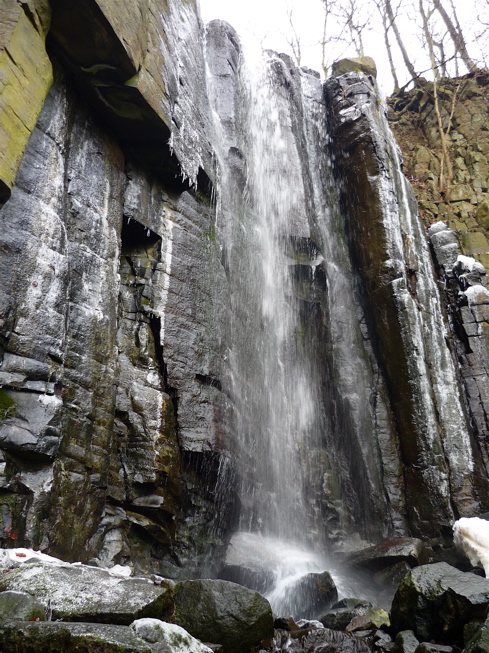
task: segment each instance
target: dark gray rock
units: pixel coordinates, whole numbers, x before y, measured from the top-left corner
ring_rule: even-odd
[[[36,562],[25,564],[18,568],[3,574],[0,578],[0,589],[4,591],[13,589],[29,593],[46,609],[50,607],[53,619],[107,623],[129,625],[133,620],[144,617],[152,617],[159,618],[172,602],[172,589],[156,585],[148,579],[131,578],[127,579],[116,578],[104,570],[86,566],[65,566]]]
[[[460,645],[463,641],[463,628],[465,623],[476,620],[482,621],[489,605],[489,585],[486,580],[471,573],[464,573],[443,562],[417,567],[408,573],[401,582],[393,600],[391,618],[393,628],[398,631],[411,629],[418,639],[429,641],[433,639],[438,642]]]
[[[464,649],[464,653],[489,653],[489,621],[487,618],[482,625],[472,636],[466,644]]]
[[[326,571],[321,573],[308,573],[295,584],[292,590],[294,595],[293,600],[297,607],[293,614],[299,616],[297,610],[304,615],[317,615],[321,614],[337,601],[338,592],[330,572]]]
[[[375,86],[364,75],[352,72],[326,81],[325,90],[328,99],[331,146],[335,154],[334,165],[339,181],[340,201],[354,263],[360,279],[362,302],[366,316],[366,329],[388,389],[393,420],[387,437],[396,439],[401,452],[403,472],[399,475],[390,467],[391,478],[402,476],[404,507],[398,506],[407,517],[411,535],[438,536],[441,524],[452,523],[454,516],[452,506],[456,505],[460,514],[477,513],[482,498],[472,482],[474,465],[480,468],[479,448],[465,421],[455,365],[444,338],[444,318],[437,287],[432,274],[430,256],[412,192],[403,176],[396,173],[399,151],[387,128],[384,112],[378,109]],[[423,389],[425,379],[434,392],[426,394]],[[426,428],[432,421],[441,427],[435,431]],[[391,487],[390,494],[399,496],[399,491]],[[450,492],[443,490],[449,478]],[[354,195],[348,190],[355,187]]]
[[[87,653],[95,653],[102,650],[106,653],[152,653],[152,647],[134,633],[132,629],[127,626],[87,623],[35,622],[22,622],[8,625],[3,631],[3,653],[16,653],[20,650],[26,653],[50,653],[54,651],[58,653],[76,653],[81,650]]]
[[[340,603],[344,603],[344,601],[340,602],[326,614],[319,619],[324,626],[325,627],[330,629],[344,631],[347,626],[354,617],[367,614],[373,606],[369,601],[357,600],[348,599],[349,605],[340,605]]]
[[[259,593],[223,580],[196,580],[179,582],[175,587],[174,600],[174,608],[171,614],[167,616],[167,620],[179,625],[201,641],[222,644],[226,653],[249,653],[250,648],[273,635],[273,618],[270,604]]]
[[[0,624],[11,620],[20,621],[45,621],[46,617],[46,608],[31,595],[26,592],[12,590],[0,592]]]
[[[395,640],[395,651],[399,653],[415,653],[416,650],[419,644],[419,641],[412,630],[405,630],[397,633]]]
[[[422,540],[414,538],[398,538],[398,539],[386,541],[379,544],[345,556],[345,563],[353,568],[361,570],[377,571],[394,565],[400,562],[407,562],[411,567],[414,566],[428,563],[429,552],[426,546]]]

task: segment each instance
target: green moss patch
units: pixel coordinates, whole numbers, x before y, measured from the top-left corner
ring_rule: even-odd
[[[11,417],[15,414],[16,404],[14,400],[4,391],[0,389],[0,420],[2,421]]]

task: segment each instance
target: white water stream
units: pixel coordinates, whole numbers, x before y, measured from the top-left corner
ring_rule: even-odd
[[[330,570],[340,591],[344,584],[325,555],[326,542],[344,542],[353,536],[361,545],[409,533],[401,479],[404,474],[383,371],[376,359],[346,238],[337,187],[343,180],[334,180],[328,150],[327,117],[320,79],[295,67],[286,55],[247,53],[239,58],[231,46],[238,38],[226,29],[214,31],[214,58],[208,67],[208,87],[214,119],[214,149],[218,160],[216,230],[230,290],[227,388],[234,407],[233,439],[229,446],[238,467],[239,523],[230,548],[245,553],[235,564],[274,577],[266,589],[275,613],[301,615],[301,598],[296,583],[307,574]],[[373,120],[370,126],[389,167],[370,182],[378,184],[388,253],[400,274],[391,284],[402,315],[401,331],[413,344],[409,362],[427,476],[441,470],[436,479],[440,488],[447,484],[443,461],[436,458],[431,442],[439,438],[436,413],[442,416],[445,456],[458,468],[463,457],[461,483],[471,471],[471,454],[458,395],[455,369],[445,342],[443,321],[427,249],[416,213],[409,205],[397,151],[388,127]],[[417,274],[417,299],[413,299],[406,280],[406,269]],[[376,109],[370,100],[363,107],[352,107],[345,120]]]
[[[229,355],[232,392],[236,410],[236,458],[240,464],[240,510],[239,531],[257,557],[267,561],[267,569],[275,574],[275,582],[268,596],[275,611],[290,607],[289,591],[304,574],[325,570],[327,564],[318,551],[325,550],[308,493],[310,460],[318,446],[320,423],[314,366],[303,346],[304,327],[301,321],[301,300],[295,280],[295,266],[306,267],[312,277],[322,257],[317,250],[307,245],[310,234],[307,211],[309,201],[304,183],[302,155],[299,151],[295,110],[303,112],[302,95],[297,98],[299,106],[291,106],[287,63],[273,54],[266,60],[247,53],[246,64],[241,60],[239,98],[241,106],[240,121],[233,135],[218,111],[221,99],[210,78],[210,96],[214,95],[216,148],[219,157],[220,179],[217,227],[221,237],[232,291],[229,331]],[[236,187],[229,161],[237,156],[245,163],[245,184]]]

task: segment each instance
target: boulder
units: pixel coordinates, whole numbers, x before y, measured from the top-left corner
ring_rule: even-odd
[[[295,616],[304,616],[308,617],[321,614],[337,601],[338,597],[338,593],[333,579],[330,573],[326,571],[319,573],[310,573],[303,576],[291,590],[292,595],[291,604]]]
[[[332,609],[326,614],[319,619],[325,628],[342,631],[345,630],[354,617],[367,614],[373,606],[370,602],[362,600],[343,599],[343,600],[334,605]]]
[[[222,644],[226,653],[248,653],[252,646],[273,635],[274,624],[271,607],[267,600],[256,592],[227,581],[219,580],[195,580],[179,582],[174,588],[174,609],[167,617],[168,621],[180,625],[191,634],[202,641]]]
[[[68,621],[85,621],[128,625],[136,619],[144,617],[160,617],[171,602],[171,589],[156,585],[148,579],[115,577],[105,570],[83,565],[55,565],[43,562],[32,562],[3,574],[0,578],[0,591],[16,589],[33,595],[46,609],[50,605],[53,619],[62,619]]]
[[[332,76],[339,76],[351,72],[361,72],[367,75],[370,75],[376,79],[377,71],[375,61],[370,57],[359,57],[357,58],[346,58],[335,62],[332,67]]]
[[[347,633],[362,630],[367,630],[383,628],[388,628],[390,624],[389,614],[382,608],[373,608],[366,613],[367,614],[355,616],[345,629]]]
[[[28,593],[15,591],[0,592],[0,624],[11,620],[20,621],[45,621],[45,609],[37,600]]]
[[[484,623],[480,629],[471,637],[464,649],[464,653],[489,653],[489,617]]]
[[[211,653],[211,649],[203,644],[178,625],[167,623],[157,619],[146,618],[137,620],[131,624],[131,627],[136,634],[151,645],[158,644],[156,650],[166,653]]]
[[[152,653],[153,649],[128,626],[86,623],[38,622],[17,622],[7,625],[3,634],[3,645],[2,652],[7,653],[54,653],[81,653],[100,653]],[[173,649],[167,649],[168,653],[173,653]]]
[[[400,538],[387,541],[349,555],[346,559],[346,564],[356,569],[363,570],[376,571],[393,566],[400,562],[407,562],[410,567],[428,563],[428,551],[425,544],[419,539],[415,538]]]
[[[489,604],[489,583],[484,579],[471,573],[464,573],[443,562],[420,566],[410,571],[402,580],[394,597],[391,615],[392,626],[397,631],[412,629],[415,635],[422,640],[435,640],[446,644],[463,643],[463,625],[470,621],[483,621]]]
[[[419,644],[419,642],[412,630],[406,630],[398,633],[395,639],[395,643],[396,649],[400,653],[415,653],[416,650]]]
[[[264,594],[273,586],[275,575],[274,570],[277,564],[277,558],[274,551],[267,544],[267,540],[255,534],[238,532],[234,534],[227,549],[225,560],[219,575],[221,579],[234,582]]]

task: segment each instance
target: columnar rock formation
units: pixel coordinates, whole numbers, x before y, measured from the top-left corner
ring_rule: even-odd
[[[228,238],[253,212],[243,104],[245,97],[239,39],[230,26],[217,22],[209,26],[204,53],[204,30],[193,0],[140,0],[122,5],[110,1],[10,0],[0,8],[0,49],[6,82],[0,89],[1,194],[0,271],[0,452],[2,456],[0,532],[3,546],[28,545],[69,560],[95,561],[104,565],[131,563],[139,570],[173,577],[215,574],[239,512],[238,486],[255,493],[263,467],[249,460],[239,441],[245,401],[235,391],[236,374],[230,359],[245,323],[236,321],[236,300],[246,273],[239,264],[251,252],[245,245],[230,250]],[[290,163],[297,204],[294,220],[280,242],[290,266],[296,316],[297,347],[311,375],[315,434],[303,445],[300,458],[313,531],[309,538],[339,543],[354,534],[372,542],[391,535],[435,536],[456,516],[473,514],[488,508],[484,432],[475,440],[468,420],[432,271],[430,257],[409,190],[399,171],[399,156],[386,126],[373,80],[354,72],[328,81],[324,90],[318,77],[297,69],[286,56],[271,55],[270,74],[277,89],[287,150],[298,154]],[[219,144],[211,112],[219,115]]]

